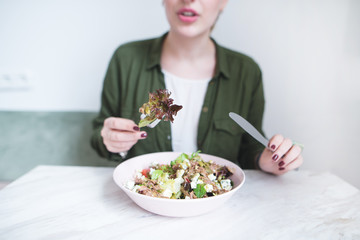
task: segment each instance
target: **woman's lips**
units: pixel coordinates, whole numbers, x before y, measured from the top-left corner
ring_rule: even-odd
[[[177,13],[179,17],[179,18],[182,22],[189,23],[195,22],[198,18],[199,16],[197,12],[195,10],[187,8],[181,8]]]

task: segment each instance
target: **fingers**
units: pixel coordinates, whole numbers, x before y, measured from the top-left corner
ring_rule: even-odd
[[[303,159],[302,155],[299,155],[296,159],[289,163],[285,168],[287,171],[293,170],[299,167],[303,164]]]
[[[303,164],[303,158],[301,154],[302,148],[296,144],[293,144],[293,141],[291,139],[285,138],[281,135],[275,135],[270,139],[268,148],[265,149],[260,160],[260,166],[262,170],[272,173],[276,175],[280,175],[297,168]]]
[[[147,135],[145,131],[140,131],[139,127],[131,120],[122,118],[108,117],[110,118],[105,119],[103,128],[101,131],[101,136],[105,139],[109,141],[113,141],[117,142],[124,141],[136,141],[147,137]]]
[[[283,136],[278,134],[279,135],[274,135],[269,141],[268,147],[269,147],[271,151],[275,151],[282,142],[283,142],[284,138]]]
[[[299,156],[287,165],[285,165],[282,167],[280,167],[276,170],[274,172],[275,175],[281,175],[288,172],[298,168],[303,164],[303,158],[300,154]]]
[[[286,166],[299,157],[301,153],[301,149],[300,147],[296,145],[292,145],[292,146],[288,152],[282,157],[281,161],[279,161],[279,165],[280,167],[284,167]]]
[[[277,135],[272,139],[270,147],[274,150],[272,157],[272,160],[276,162],[286,154],[292,146],[293,145],[292,140],[291,140],[287,138],[284,139],[281,135]]]
[[[145,139],[147,136],[146,132],[130,132],[111,130],[102,129],[101,134],[103,138],[103,142],[109,152],[120,152],[127,151],[141,139]]]
[[[137,143],[138,140],[147,138],[147,133],[144,131],[140,131],[140,128],[132,120],[128,119],[121,118],[109,117],[104,121],[104,125],[101,131],[101,135],[103,139],[103,142],[109,152],[121,152],[130,150],[133,145]]]
[[[105,144],[108,150],[108,151],[116,153],[119,152],[129,151],[137,142],[138,141],[133,141],[129,142],[108,142]]]
[[[111,129],[127,131],[138,131],[140,130],[138,126],[132,120],[123,118],[110,117],[104,120],[104,126]]]
[[[102,132],[101,130],[101,135],[104,139],[115,142],[130,141],[136,141],[140,139],[143,139],[147,137],[147,133],[144,131],[133,132],[125,131],[121,131],[110,129],[103,128]]]

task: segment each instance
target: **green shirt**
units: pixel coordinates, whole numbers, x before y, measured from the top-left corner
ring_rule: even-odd
[[[198,149],[203,153],[215,155],[232,161],[246,169],[255,168],[255,155],[262,151],[263,147],[232,120],[229,116],[229,112],[234,112],[240,114],[261,131],[264,106],[264,98],[261,71],[257,64],[249,57],[237,52],[221,47],[214,41],[216,48],[216,66],[215,73],[208,86],[199,121],[197,136]],[[101,99],[101,110],[93,122],[93,133],[91,141],[92,147],[97,151],[99,155],[108,159],[121,162],[123,160],[118,153],[112,153],[107,151],[100,134],[104,120],[111,116],[132,119],[135,123],[139,122],[140,116],[139,109],[148,99],[148,94],[158,89],[166,89],[160,63],[162,44],[166,34],[159,38],[128,43],[119,47],[112,56],[104,81]],[[127,158],[148,153],[164,151],[172,151],[170,121],[162,121],[154,128],[144,128],[148,135],[146,139],[137,142],[128,153]]]

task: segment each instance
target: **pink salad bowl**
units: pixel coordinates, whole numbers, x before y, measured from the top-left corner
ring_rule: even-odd
[[[176,217],[187,217],[201,215],[218,209],[236,192],[241,188],[245,181],[245,175],[242,169],[237,165],[225,159],[211,155],[205,154],[199,154],[205,161],[212,161],[220,165],[224,165],[233,170],[233,174],[230,178],[233,182],[234,185],[231,191],[223,194],[211,197],[199,199],[170,199],[151,197],[134,192],[125,187],[126,182],[134,179],[135,172],[149,167],[154,161],[160,164],[169,164],[171,161],[176,159],[181,153],[177,152],[161,152],[157,153],[154,153],[142,155],[129,159],[118,165],[113,172],[113,178],[115,182],[137,205],[146,210],[153,213],[165,216]]]

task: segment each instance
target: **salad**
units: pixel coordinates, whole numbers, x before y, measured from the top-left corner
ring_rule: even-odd
[[[166,121],[170,120],[171,122],[175,121],[173,116],[176,116],[177,112],[182,109],[182,106],[180,105],[173,104],[174,100],[170,97],[171,93],[166,89],[159,89],[154,92],[149,94],[149,101],[145,103],[140,107],[139,112],[141,112],[143,117],[138,124],[140,128],[147,126],[157,120],[159,121],[163,119]]]
[[[233,173],[228,167],[219,165],[211,161],[207,162],[202,159],[198,151],[190,155],[183,153],[169,164],[162,164],[154,163],[148,168],[137,171],[133,180],[128,181],[125,186],[130,190],[141,194],[154,197],[174,199],[190,199],[205,198],[222,194],[231,190],[233,186],[233,182],[229,178]]]

